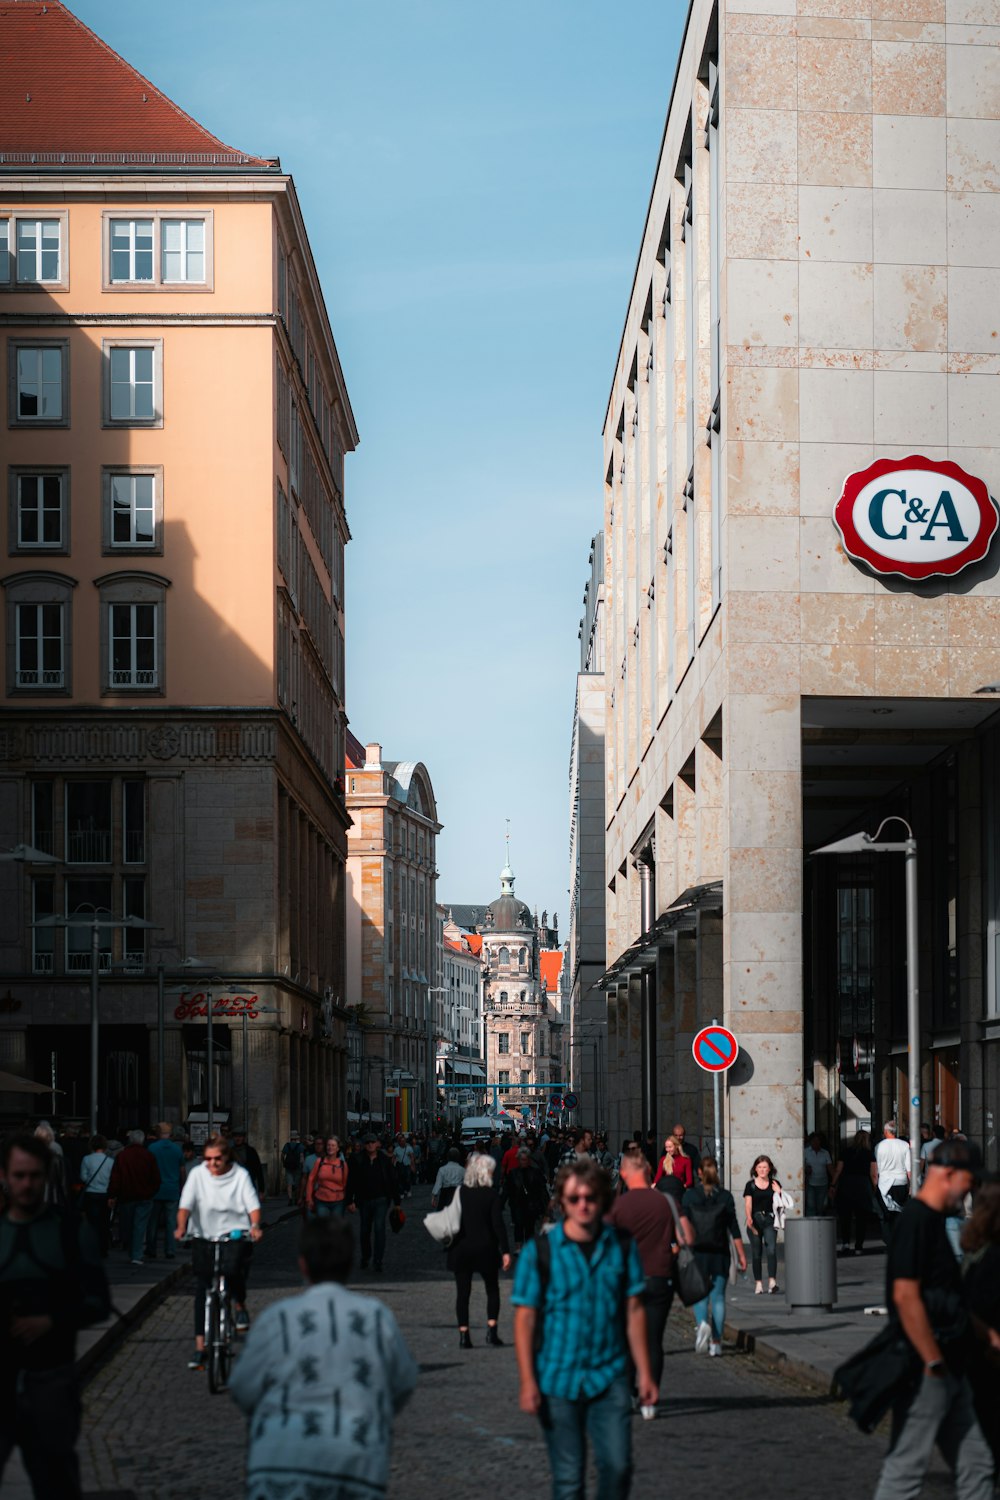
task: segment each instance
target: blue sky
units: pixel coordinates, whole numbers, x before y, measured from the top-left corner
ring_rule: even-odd
[[[318,0],[300,6],[259,0],[69,0],[82,20],[229,145],[280,158],[296,180],[362,442],[348,464],[348,712],[358,738],[382,742],[386,757],[426,762],[445,827],[439,845],[440,897],[456,901],[490,900],[498,892],[505,818],[510,817],[518,894],[535,907],[568,912],[568,761],[582,597],[591,535],[601,526],[603,419],[687,7],[684,0],[639,0],[623,10],[597,0]]]

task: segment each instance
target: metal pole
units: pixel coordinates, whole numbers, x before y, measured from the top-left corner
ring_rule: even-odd
[[[714,1072],[713,1077],[715,1154],[721,1181],[723,1180],[722,1139],[721,1118],[721,1080],[719,1072]],[[713,1018],[713,1026],[719,1025],[717,1019]]]
[[[157,1123],[164,1120],[165,1113],[165,1085],[164,1081],[165,1061],[165,1046],[164,1013],[165,999],[164,966],[161,962],[157,968]]]
[[[906,953],[907,987],[907,1028],[909,1063],[909,1130],[911,1155],[911,1185],[916,1188],[920,1147],[921,1081],[919,987],[917,846],[916,839],[910,838],[905,841],[905,875]]]
[[[98,976],[100,949],[100,925],[96,914],[92,924],[91,959],[91,999],[90,1036],[91,1049],[90,1068],[90,1132],[92,1136],[97,1133],[98,1121],[99,1051]]]
[[[207,1046],[206,1050],[207,1070],[207,1138],[211,1137],[214,1132],[214,1125],[213,1026],[212,1014],[213,1008],[213,998],[211,988],[206,991],[207,999]]]
[[[249,1133],[249,1102],[248,1079],[248,1022],[246,1006],[244,1005],[242,1020],[242,1092],[243,1096],[242,1109],[242,1125],[245,1132]]]
[[[657,1005],[656,998],[657,976],[655,963],[643,969],[640,982],[641,990],[641,1071],[643,1129],[657,1135]],[[638,861],[641,883],[641,928],[644,936],[651,931],[655,920],[655,876],[651,851]]]

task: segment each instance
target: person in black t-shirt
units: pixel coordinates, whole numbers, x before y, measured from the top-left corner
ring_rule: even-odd
[[[993,1495],[993,1458],[975,1416],[971,1386],[966,1371],[972,1339],[977,1335],[1000,1352],[1000,1334],[971,1317],[965,1304],[959,1268],[947,1236],[945,1221],[970,1191],[977,1162],[968,1142],[944,1142],[930,1158],[924,1183],[902,1210],[889,1248],[887,1270],[887,1303],[892,1317],[923,1363],[923,1376],[914,1394],[893,1411],[893,1441],[882,1472],[874,1500],[916,1500],[936,1442],[955,1476],[957,1500],[990,1500]]]

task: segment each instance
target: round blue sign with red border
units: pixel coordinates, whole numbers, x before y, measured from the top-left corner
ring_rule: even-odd
[[[739,1045],[733,1033],[726,1028],[716,1024],[701,1029],[693,1039],[692,1050],[695,1062],[704,1070],[710,1072],[723,1072],[729,1069],[735,1062],[739,1052]]]

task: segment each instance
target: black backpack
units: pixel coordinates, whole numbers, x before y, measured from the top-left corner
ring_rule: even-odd
[[[726,1252],[728,1248],[728,1222],[732,1207],[730,1196],[718,1188],[711,1194],[706,1194],[703,1203],[687,1202],[683,1211],[691,1222],[695,1231],[694,1249],[703,1252]]]

